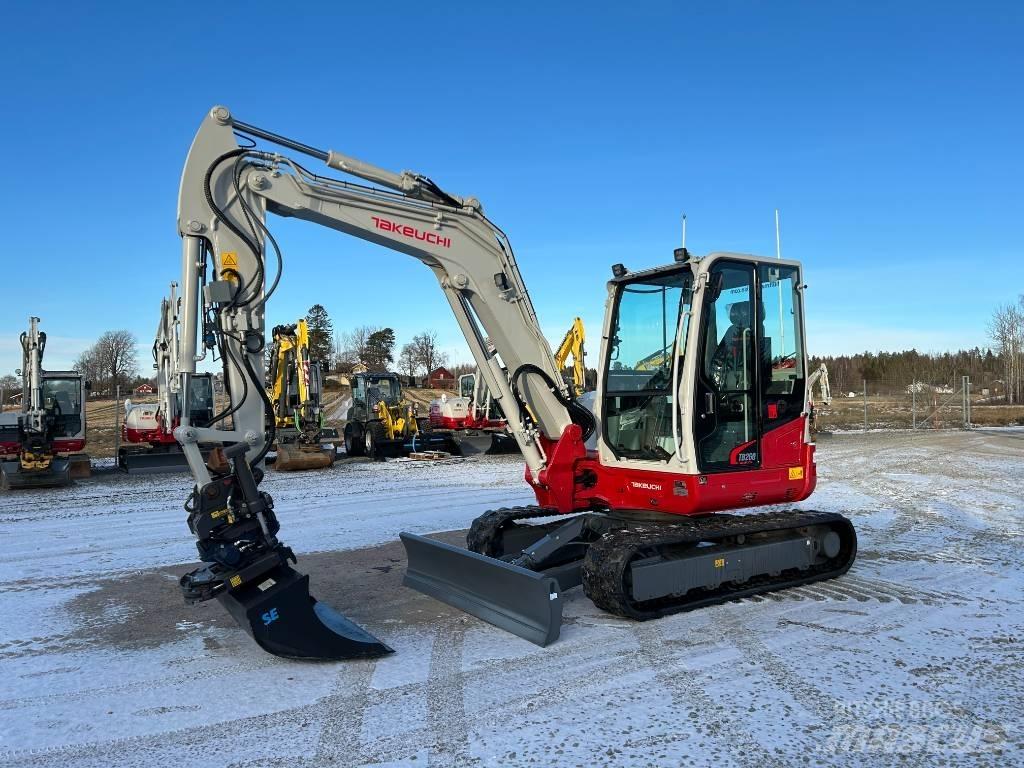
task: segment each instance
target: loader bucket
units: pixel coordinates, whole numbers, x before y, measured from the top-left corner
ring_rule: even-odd
[[[74,454],[69,457],[70,461],[70,475],[72,479],[82,479],[91,477],[91,461],[88,455],[84,454]]]
[[[303,448],[295,444],[279,443],[277,447],[277,456],[274,466],[277,471],[296,471],[329,468],[334,462],[334,451],[316,447]]]
[[[66,458],[54,458],[47,470],[39,471],[23,471],[19,461],[8,461],[0,463],[0,488],[7,490],[62,487],[71,485],[70,461]]]
[[[309,577],[283,564],[261,578],[219,595],[217,599],[265,651],[286,658],[317,660],[336,660],[377,657],[394,651],[362,628],[309,594]]]
[[[554,577],[509,564],[503,561],[418,535],[402,532],[400,537],[405,548],[408,564],[403,584],[475,616],[538,645],[545,646],[555,641],[559,636],[562,614],[562,604],[558,581]]]

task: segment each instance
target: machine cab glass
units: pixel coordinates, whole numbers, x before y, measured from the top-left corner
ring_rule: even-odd
[[[683,357],[691,296],[692,274],[689,267],[682,267],[625,282],[619,288],[613,313],[604,388],[604,440],[618,458],[665,461],[676,451],[676,437],[673,433],[673,381]]]
[[[42,380],[41,385],[42,403],[47,412],[53,415],[56,436],[71,437],[79,434],[82,429],[82,382],[80,377],[63,377],[46,375]]]

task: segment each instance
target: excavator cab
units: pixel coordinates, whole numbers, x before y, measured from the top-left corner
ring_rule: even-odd
[[[800,465],[806,475],[813,471],[813,464],[803,456],[806,378],[799,265],[721,255],[700,266],[690,264],[624,276],[614,281],[606,364],[600,402],[603,431],[601,450],[610,464],[661,462],[700,474]],[[695,291],[695,268],[699,271],[700,287]]]

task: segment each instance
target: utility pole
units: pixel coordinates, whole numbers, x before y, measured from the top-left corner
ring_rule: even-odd
[[[866,432],[868,428],[868,407],[867,396],[866,377],[863,381],[863,394],[864,416],[864,431]]]
[[[120,431],[118,427],[118,417],[120,406],[120,385],[117,384],[113,411],[115,448],[114,453],[115,468],[116,468],[119,454],[120,440]]]

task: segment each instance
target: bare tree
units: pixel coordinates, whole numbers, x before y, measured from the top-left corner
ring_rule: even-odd
[[[1022,378],[1024,378],[1024,294],[1016,305],[1009,304],[996,309],[989,323],[988,332],[996,344],[996,349],[1003,364],[1006,398],[1008,404],[1019,402],[1022,394]]]
[[[103,383],[104,376],[95,347],[90,347],[80,354],[74,363],[73,368],[77,371],[88,381],[93,382],[96,388],[100,388]]]
[[[2,410],[8,399],[21,392],[22,386],[22,382],[20,378],[10,374],[0,377],[0,410]]]
[[[428,375],[447,362],[447,356],[437,346],[437,333],[433,331],[424,331],[414,337],[412,343],[416,360],[425,370]]]
[[[401,371],[410,377],[414,377],[419,366],[419,364],[416,353],[416,349],[413,343],[406,343],[402,348],[399,356],[398,365]]]
[[[127,330],[118,330],[105,332],[98,340],[92,350],[96,357],[98,368],[104,378],[108,379],[111,389],[119,384],[128,384],[138,371],[138,364],[136,352],[136,339],[133,333]]]
[[[375,326],[358,326],[351,331],[343,334],[340,341],[341,352],[340,357],[343,364],[354,365],[361,362],[366,363],[367,348],[370,337],[381,329]]]

